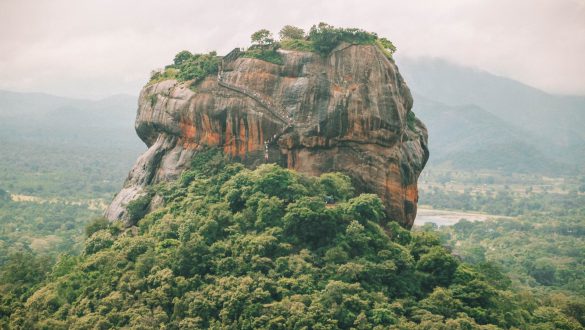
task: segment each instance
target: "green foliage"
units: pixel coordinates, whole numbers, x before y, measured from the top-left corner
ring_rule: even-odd
[[[435,208],[440,209],[451,209],[469,211],[477,211],[495,215],[508,216],[526,216],[539,213],[545,215],[552,213],[563,217],[572,213],[577,213],[582,212],[578,206],[585,203],[585,195],[572,193],[564,193],[562,194],[542,192],[533,192],[529,194],[517,192],[505,187],[496,187],[473,192],[469,188],[462,191],[446,191],[440,187],[445,183],[441,183],[431,187],[431,189],[421,191],[420,198],[426,204],[431,205]],[[579,233],[584,233],[585,229],[579,227],[572,224]],[[447,175],[443,182],[451,180]],[[480,185],[487,186],[482,181]]]
[[[177,77],[179,81],[185,81],[192,80],[196,83],[202,80],[209,75],[216,74],[218,70],[219,60],[215,52],[211,52],[208,54],[194,54],[189,58],[181,61],[175,68],[179,70]]]
[[[396,50],[396,47],[387,38],[378,38],[377,34],[354,28],[337,28],[325,23],[320,23],[311,28],[307,35],[303,29],[289,25],[284,26],[279,33],[280,41],[276,43],[269,30],[263,29],[254,33],[251,38],[252,46],[247,50],[243,56],[247,57],[260,59],[277,64],[283,64],[282,59],[275,49],[282,48],[281,49],[311,52],[316,52],[322,55],[327,55],[342,42],[346,42],[352,44],[366,44],[377,45],[389,59]]]
[[[378,196],[373,194],[363,194],[349,200],[345,207],[346,212],[354,217],[360,222],[364,224],[372,220],[375,223],[382,223],[385,218],[384,207],[382,202]]]
[[[109,247],[113,245],[114,241],[114,237],[109,231],[105,230],[101,230],[96,232],[90,237],[86,240],[85,245],[84,253],[88,255],[93,254],[99,251]]]
[[[130,202],[126,206],[127,216],[130,223],[135,223],[143,217],[148,212],[148,208],[150,204],[152,197],[152,193],[149,192],[145,194]]]
[[[345,201],[353,196],[354,190],[352,185],[351,180],[348,176],[340,173],[326,173],[321,175],[319,179],[319,183],[323,188],[323,192],[326,196],[330,196],[336,201]]]
[[[263,46],[271,45],[274,41],[272,34],[269,30],[265,29],[261,29],[261,30],[254,32],[251,36],[251,40],[252,44],[256,45]]]
[[[477,207],[494,212],[521,216],[477,222],[462,220],[452,226],[441,227],[437,232],[443,240],[466,264],[461,264],[453,275],[448,298],[445,293],[441,296],[445,307],[455,302],[472,307],[465,312],[479,322],[495,322],[494,317],[476,311],[477,306],[489,310],[505,307],[500,300],[497,290],[507,290],[519,293],[517,303],[524,305],[527,311],[520,318],[513,313],[504,316],[508,323],[521,328],[522,322],[512,322],[513,318],[525,319],[530,329],[582,329],[585,324],[582,314],[585,303],[583,299],[585,284],[583,261],[585,248],[585,209],[582,195],[570,193],[545,192],[522,189],[522,193],[503,184],[519,178],[513,176],[504,178],[493,175],[479,182],[487,192],[473,194],[466,190],[463,194],[434,188],[431,194],[426,193],[433,205],[465,206],[472,209]],[[453,312],[449,309],[436,311],[446,315]],[[446,182],[458,180],[452,175]],[[420,255],[431,252],[421,250]]]
[[[176,79],[179,81],[188,81],[193,80],[193,85],[194,85],[201,81],[206,77],[217,73],[219,66],[219,60],[215,51],[207,54],[193,54],[188,51],[180,51],[175,57],[172,65],[167,66],[163,71],[153,71],[150,80],[148,84],[151,84],[170,79]],[[151,105],[154,105],[154,100],[151,99]]]
[[[328,54],[342,42],[345,42],[353,44],[374,44],[379,37],[374,33],[367,32],[363,30],[354,28],[336,28],[326,23],[321,22],[317,25],[313,25],[310,30],[308,37],[313,43],[316,51],[324,55]]]
[[[106,218],[102,217],[98,217],[93,219],[86,225],[85,229],[85,233],[87,237],[93,236],[92,235],[92,234],[100,230],[107,229],[110,224],[108,220]]]
[[[191,60],[194,56],[192,53],[186,50],[183,50],[175,55],[175,57],[173,61],[174,66],[179,67],[184,63]]]
[[[157,83],[166,80],[174,79],[178,79],[179,70],[173,67],[168,67],[163,70],[156,70],[151,72],[151,76],[148,85]],[[156,94],[154,94],[150,96],[150,100],[151,106],[154,106],[156,102]]]
[[[304,39],[305,35],[305,33],[303,29],[294,26],[288,25],[286,25],[280,30],[279,35],[281,42],[285,40],[299,40]]]
[[[283,219],[285,232],[298,239],[297,244],[301,244],[306,243],[312,246],[324,245],[331,242],[331,239],[344,228],[343,223],[336,219],[334,211],[327,209],[323,200],[317,197],[303,197],[296,202],[291,204],[287,208],[287,212]]]
[[[59,253],[65,252],[75,254],[80,250],[85,226],[91,219],[99,215],[99,211],[89,210],[87,204],[76,205],[72,203],[60,202],[51,203],[4,201],[0,201],[0,266],[6,262],[11,254],[35,252],[41,256],[55,256]]]
[[[384,53],[388,58],[392,58],[392,56],[397,49],[396,48],[391,41],[386,38],[383,37],[376,40],[376,44]]]
[[[416,117],[413,111],[409,111],[407,114],[407,125],[410,130],[416,132]]]
[[[375,195],[362,195],[351,198],[352,190],[345,175],[330,174],[314,180],[274,165],[264,165],[252,171],[228,162],[216,148],[198,153],[193,162],[193,167],[174,183],[153,188],[165,201],[165,206],[139,220],[140,234],[122,232],[97,220],[90,225],[83,255],[76,257],[62,257],[52,270],[32,259],[22,279],[13,261],[0,271],[15,273],[0,280],[2,294],[0,324],[13,328],[159,328],[161,324],[170,329],[187,328],[282,329],[286,328],[377,329],[395,327],[400,329],[437,327],[442,328],[525,328],[553,326],[575,328],[581,305],[567,302],[562,310],[528,306],[504,285],[497,285],[502,276],[498,269],[464,264],[451,255],[442,245],[438,236],[429,232],[409,232],[392,223],[384,225],[382,203]],[[339,189],[337,204],[326,205],[323,198],[334,189]]]
[[[282,65],[284,63],[281,55],[277,52],[276,48],[249,48],[241,57],[258,59],[278,65]]]
[[[315,51],[314,45],[312,41],[303,39],[286,39],[280,41],[280,45],[282,49],[300,51],[311,52]]]
[[[451,280],[459,263],[456,258],[446,251],[443,247],[438,246],[434,246],[426,253],[421,255],[416,265],[417,270],[425,272],[429,274],[428,278],[425,278],[425,285],[431,288],[439,286],[441,287],[445,287],[449,286]]]
[[[557,290],[585,294],[585,278],[579,275],[585,273],[585,268],[582,264],[585,248],[585,222],[585,207],[576,207],[568,214],[559,214],[555,212],[551,215],[542,214],[538,215],[532,214],[513,219],[503,219],[480,222],[461,221],[454,226],[440,229],[443,235],[454,249],[466,262],[477,262],[480,266],[486,261],[497,265],[507,272],[513,274],[517,285],[521,286],[538,287],[546,291]],[[483,267],[483,273],[489,274],[493,270]]]
[[[271,32],[266,29],[258,30],[251,35],[252,46],[240,56],[258,59],[279,65],[284,63],[282,57],[277,51],[280,47],[290,50],[317,52],[326,56],[330,51],[342,42],[347,42],[353,44],[376,44],[390,58],[396,49],[388,39],[379,37],[374,33],[367,32],[363,30],[354,28],[336,28],[325,23],[321,23],[312,27],[307,37],[303,29],[289,25],[284,26],[279,32],[280,42],[276,42]],[[173,79],[180,81],[188,81],[193,80],[192,87],[207,77],[218,72],[220,60],[215,52],[207,54],[194,54],[184,49],[175,55],[172,65],[168,65],[164,70],[153,71],[148,84],[153,84],[164,80]],[[155,103],[156,99],[151,99],[151,106]]]

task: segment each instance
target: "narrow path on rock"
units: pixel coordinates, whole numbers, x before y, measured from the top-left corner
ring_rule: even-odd
[[[284,125],[281,131],[264,141],[266,152],[269,144],[275,143],[281,135],[285,133],[288,129],[294,126],[293,121],[289,113],[283,108],[278,106],[266,97],[261,95],[261,94],[250,90],[246,88],[229,83],[224,80],[224,74],[223,70],[224,64],[221,64],[217,77],[218,85],[246,96],[254,100],[258,103],[271,115]],[[236,59],[238,54],[235,49],[227,55],[232,54],[229,61],[232,61]]]

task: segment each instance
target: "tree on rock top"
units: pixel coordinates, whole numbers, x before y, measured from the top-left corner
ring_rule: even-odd
[[[269,30],[265,29],[261,29],[261,30],[254,32],[251,36],[251,40],[252,44],[262,46],[266,46],[271,44],[274,43],[274,39],[272,34]]]

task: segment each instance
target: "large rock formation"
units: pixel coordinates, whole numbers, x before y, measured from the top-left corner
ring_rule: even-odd
[[[376,193],[384,200],[388,217],[410,228],[415,218],[418,195],[417,179],[428,158],[426,126],[409,113],[413,102],[412,97],[394,62],[374,45],[356,45],[342,44],[324,58],[316,53],[280,50],[284,64],[278,65],[256,59],[239,57],[234,53],[224,59],[220,74],[208,77],[192,90],[187,83],[168,80],[145,86],[141,92],[135,130],[149,148],[137,161],[123,187],[106,212],[108,219],[125,219],[125,205],[143,194],[146,186],[175,178],[188,167],[193,156],[203,146],[218,146],[234,158],[251,167],[267,162],[274,163],[312,175],[318,175],[324,172],[341,171],[349,175],[361,191]]]

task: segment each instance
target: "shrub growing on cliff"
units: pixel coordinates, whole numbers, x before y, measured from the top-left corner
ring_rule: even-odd
[[[186,50],[184,50],[175,55],[174,61],[173,59],[174,66],[178,67],[182,65],[184,63],[192,59],[194,56],[192,53]]]
[[[317,25],[315,25],[310,29],[309,38],[313,43],[316,51],[322,54],[327,54],[342,42],[346,42],[354,44],[374,44],[378,38],[377,34],[354,28],[336,28],[326,23],[321,22]]]
[[[396,50],[396,48],[392,42],[386,38],[383,37],[376,40],[376,44],[383,50],[386,56],[390,58]]]
[[[252,46],[248,50],[243,53],[242,57],[254,58],[262,60],[279,65],[283,65],[283,59],[277,51],[281,44],[275,42],[271,32],[265,29],[263,29],[256,32],[251,35]]]
[[[277,52],[277,48],[268,49],[256,48],[249,48],[241,57],[254,58],[258,59],[278,65],[282,65],[284,63],[281,55]]]
[[[286,40],[281,40],[280,43],[282,49],[293,50],[297,51],[314,52],[315,48],[313,42],[309,40],[303,39],[284,39]]]
[[[342,42],[346,42],[352,44],[368,44],[377,45],[389,59],[396,50],[396,48],[388,38],[379,38],[376,33],[368,32],[361,29],[353,28],[338,28],[322,22],[317,25],[313,25],[306,37],[302,29],[287,25],[280,31],[280,43],[283,49],[318,52],[323,55],[327,55]]]
[[[195,54],[187,59],[181,60],[179,65],[176,65],[176,67],[179,71],[177,75],[177,78],[182,81],[191,80],[195,80],[196,83],[209,75],[217,73],[219,64],[219,60],[215,52],[211,52],[208,54]]]
[[[164,80],[173,79],[177,79],[178,70],[171,66],[164,69],[154,70],[151,72],[151,76],[149,81],[148,84],[152,84],[157,83]]]
[[[219,60],[216,52],[211,52],[207,54],[193,54],[188,51],[180,51],[175,57],[172,65],[168,65],[164,70],[153,71],[149,83],[150,84],[169,79],[176,79],[179,81],[185,81],[194,80],[193,85],[199,82],[209,75],[217,74],[219,66]]]

